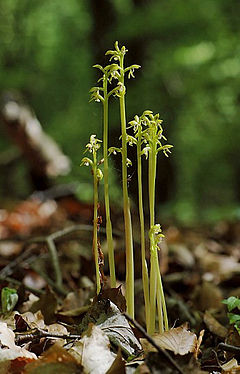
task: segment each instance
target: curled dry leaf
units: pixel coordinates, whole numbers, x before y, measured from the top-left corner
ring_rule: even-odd
[[[203,337],[205,332],[205,330],[201,330],[198,338],[194,353],[194,358],[196,359],[198,358],[198,354],[202,351],[200,351],[200,346],[202,342]]]
[[[186,324],[176,328],[173,328],[161,334],[154,335],[154,340],[161,348],[166,349],[173,351],[177,356],[177,354],[181,355],[185,355],[191,352],[195,352],[199,350],[199,347],[201,343],[201,340],[198,341],[196,334],[195,334],[188,330]],[[145,339],[141,339],[141,341],[144,351],[154,351],[155,349],[147,343]]]
[[[77,360],[84,368],[84,373],[99,374],[105,374],[109,370],[113,363],[115,359],[116,355],[110,351],[110,344],[108,336],[98,327],[90,323],[88,330],[84,334],[83,338],[79,341],[74,343],[72,347],[69,351]]]
[[[227,374],[235,374],[240,372],[240,367],[236,359],[232,358],[234,359],[232,359],[223,365],[221,365],[222,371],[222,373]]]
[[[30,352],[25,349],[15,345],[15,335],[13,331],[7,327],[7,324],[3,322],[0,322],[0,341],[1,345],[0,352],[0,362],[2,361],[13,360],[19,357],[23,357],[31,359],[37,359],[36,355],[35,354]]]
[[[46,326],[44,322],[43,316],[40,310],[35,313],[29,312],[23,313],[21,316],[31,329],[36,329],[34,328],[40,329],[44,329]]]
[[[119,287],[115,288],[106,289],[102,291],[101,292],[98,296],[98,300],[108,299],[112,301],[118,308],[121,312],[125,312],[126,310],[126,300],[122,293],[121,284]]]
[[[87,329],[89,323],[94,323],[102,329],[106,334],[114,345],[120,347],[126,356],[130,356],[137,355],[142,349],[142,348],[134,334],[125,316],[121,314],[119,309],[114,303],[107,299],[102,299],[94,302],[92,306],[86,314],[82,321],[81,327],[83,331]]]

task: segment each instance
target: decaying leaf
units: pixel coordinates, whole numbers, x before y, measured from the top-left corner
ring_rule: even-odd
[[[126,310],[126,300],[122,293],[121,286],[118,286],[120,287],[106,289],[101,292],[98,297],[98,300],[107,299],[111,300],[118,308],[121,312],[125,312]]]
[[[87,303],[89,302],[90,294],[88,287],[87,289],[77,289],[77,290],[73,292],[69,292],[65,298],[62,303],[61,310],[62,312],[71,311],[82,307]]]
[[[49,324],[55,321],[55,313],[58,305],[56,296],[50,288],[48,286],[46,293],[40,296],[40,299],[33,304],[31,308],[31,312],[35,313],[39,310],[41,310],[43,317],[44,315],[44,320],[46,324]]]
[[[41,312],[42,311],[37,311],[36,313],[28,312],[22,314],[21,316],[31,329],[35,329],[36,328],[40,329],[44,329],[46,326],[44,322],[43,316]]]
[[[88,330],[84,334],[83,338],[74,344],[72,348],[68,351],[77,359],[77,361],[81,363],[84,368],[84,373],[99,374],[105,374],[111,366],[115,359],[116,355],[110,351],[110,344],[108,336],[97,326],[90,324]]]
[[[24,370],[26,365],[31,362],[35,361],[37,361],[32,359],[24,357],[19,357],[13,360],[4,361],[0,363],[0,374],[25,374],[25,372]]]
[[[9,329],[10,328],[11,330],[15,330],[16,326],[16,323],[15,316],[20,314],[16,311],[14,311],[6,315],[0,314],[0,322],[6,323]]]
[[[38,297],[32,293],[30,293],[27,300],[22,303],[22,304],[18,309],[21,313],[28,312],[31,308],[33,304],[39,300],[39,297]]]
[[[84,373],[81,366],[72,355],[62,348],[56,343],[49,349],[36,361],[29,364],[25,366],[24,374],[57,374],[55,373],[64,374],[79,374]]]
[[[195,345],[194,358],[197,359],[198,357],[198,355],[200,351],[200,348],[202,341],[205,331],[206,330],[201,330],[199,334],[199,335],[196,346]]]
[[[125,366],[125,362],[122,357],[121,350],[119,349],[116,357],[110,368],[107,372],[106,374],[124,374],[126,373]]]
[[[199,348],[198,340],[196,334],[195,334],[188,330],[186,324],[179,327],[170,329],[169,331],[166,331],[162,334],[158,334],[154,335],[154,340],[161,348],[166,349],[173,351],[177,356],[177,354],[181,355],[185,355],[191,352],[195,352],[197,347]],[[143,346],[144,351],[148,352],[156,350],[144,339],[140,339]]]
[[[65,326],[62,325],[58,323],[51,324],[49,325],[45,325],[41,311],[39,311],[34,314],[31,312],[27,312],[21,315],[15,315],[15,320],[18,319],[22,320],[20,325],[26,324],[27,328],[26,328],[21,331],[27,331],[29,328],[33,330],[37,329],[38,330],[45,330],[45,331],[50,333],[51,334],[64,335],[68,335],[68,331]],[[67,340],[58,338],[57,340],[59,344],[59,345],[63,345],[67,342],[65,341]],[[16,329],[18,325],[16,321]],[[18,329],[19,332],[22,329]]]
[[[219,287],[210,282],[203,282],[202,284],[196,287],[193,297],[194,306],[199,310],[204,312],[209,309],[223,309],[223,303],[222,305],[223,295]]]
[[[181,244],[172,244],[170,245],[169,246],[169,250],[170,254],[174,259],[176,262],[180,264],[186,268],[189,267],[189,268],[193,267],[195,261],[192,253],[185,245]]]
[[[3,322],[0,322],[0,341],[1,345],[0,352],[0,361],[13,360],[19,357],[24,357],[32,359],[37,359],[36,355],[35,354],[30,352],[25,349],[15,345],[15,335],[13,331],[7,327],[7,324]]]
[[[226,338],[228,332],[227,328],[226,328],[219,323],[210,313],[209,311],[206,311],[204,315],[204,321],[209,330],[210,331],[214,334],[222,338]]]
[[[109,338],[112,343],[122,349],[126,356],[137,355],[142,348],[139,342],[135,336],[126,318],[120,312],[116,305],[107,299],[104,299],[94,303],[85,316],[82,321],[82,331],[86,330],[89,323],[93,323],[100,327],[106,334]]]
[[[237,258],[233,256],[222,255],[214,253],[210,253],[204,244],[199,244],[195,250],[195,255],[200,264],[202,268],[207,273],[211,273],[216,282],[218,282],[229,278],[232,274],[240,271],[240,265]]]
[[[232,359],[223,365],[221,365],[222,371],[223,369],[222,373],[227,374],[235,374],[240,372],[240,366],[237,361],[237,360],[233,358],[234,359]]]

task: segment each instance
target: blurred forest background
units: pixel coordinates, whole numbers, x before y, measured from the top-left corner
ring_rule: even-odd
[[[91,176],[88,169],[79,167],[85,145],[88,141],[90,133],[102,137],[101,104],[89,103],[89,90],[99,78],[98,71],[91,66],[97,63],[103,64],[108,61],[104,56],[106,49],[112,49],[115,41],[125,45],[129,51],[126,57],[126,64],[138,63],[143,67],[136,73],[136,78],[127,82],[127,117],[130,121],[135,114],[141,114],[146,108],[160,113],[168,142],[175,146],[168,160],[163,155],[159,161],[157,197],[160,215],[186,222],[197,221],[211,221],[221,218],[240,218],[240,159],[239,155],[240,133],[239,129],[240,107],[240,2],[236,0],[75,0],[0,0],[0,92],[14,90],[20,93],[35,112],[45,131],[55,139],[72,161],[71,173],[57,182],[79,182],[78,197],[84,200],[91,198]],[[27,197],[32,191],[27,178],[27,167],[23,161],[19,161],[11,176],[12,190],[17,197]],[[120,133],[117,100],[112,102],[111,115],[110,145],[117,145]],[[116,159],[112,168],[115,174],[112,178],[112,198],[115,204],[120,195],[117,180],[121,179],[120,165]],[[14,147],[6,134],[2,125],[0,125],[0,157]],[[4,180],[9,177],[0,165],[1,176],[0,181],[1,199],[6,198],[9,191],[4,190]],[[136,173],[134,167],[129,172],[132,177],[130,185],[132,195],[136,200]]]

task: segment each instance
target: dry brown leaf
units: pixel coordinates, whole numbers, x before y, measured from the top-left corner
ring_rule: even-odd
[[[240,271],[240,265],[237,258],[233,256],[228,256],[214,253],[210,253],[204,244],[199,244],[195,250],[195,254],[196,258],[199,262],[203,270],[207,273],[212,273],[213,279],[217,282],[227,279],[234,273]]]
[[[172,256],[177,263],[185,267],[186,268],[190,268],[194,266],[195,259],[191,251],[185,245],[181,244],[171,244],[169,247],[169,251]]]
[[[41,312],[42,311],[37,311],[36,313],[28,312],[22,314],[21,316],[26,322],[31,329],[36,329],[34,328],[40,329],[44,329],[46,326],[44,322],[43,316]]]
[[[220,288],[209,282],[203,282],[202,284],[196,287],[193,297],[194,306],[199,310],[204,312],[209,309],[221,309],[225,307],[222,303],[223,298],[224,298]]]
[[[75,359],[71,354],[61,347],[56,343],[49,349],[36,361],[26,365],[24,373],[27,374],[42,373],[54,373],[58,372],[59,374],[66,373],[70,374],[77,373],[82,373],[81,366]]]
[[[69,292],[66,297],[63,301],[61,308],[61,312],[63,312],[73,310],[80,308],[85,305],[85,304],[89,299],[89,291],[87,290],[79,289],[73,292]]]
[[[195,352],[198,345],[198,340],[196,334],[192,333],[187,328],[185,324],[177,328],[173,328],[167,331],[160,335],[161,334],[154,335],[153,337],[155,341],[161,348],[166,349],[172,351],[176,354],[183,355],[187,354],[190,352]],[[147,344],[145,339],[140,339],[144,350],[150,351],[154,351],[155,349],[151,347]]]
[[[209,312],[210,311],[206,311],[204,315],[204,321],[210,332],[222,338],[224,338],[227,336],[228,330],[217,321]]]
[[[240,373],[240,366],[238,364],[237,360],[233,358],[234,359],[232,359],[223,365],[221,365],[222,371],[222,373],[227,374],[233,374]]]
[[[30,293],[27,300],[23,302],[21,306],[20,306],[18,310],[22,313],[28,312],[31,308],[33,304],[34,303],[39,300],[39,297],[38,297],[32,293]]]
[[[47,286],[46,292],[40,296],[39,300],[34,303],[33,304],[30,310],[31,312],[35,313],[40,310],[41,311],[44,318],[45,323],[48,324],[54,323],[56,319],[55,313],[57,309],[58,303],[57,298],[54,292],[48,287]]]
[[[205,330],[201,330],[198,338],[197,341],[195,348],[194,354],[194,358],[197,359],[200,352],[201,352],[200,350],[200,346],[202,342],[203,337],[205,332]]]
[[[10,329],[8,328],[6,323],[0,322],[0,341],[1,345],[0,352],[0,362],[2,361],[13,360],[19,357],[24,357],[32,359],[37,359],[36,355],[35,354],[30,352],[25,349],[15,345],[15,336],[14,332]]]
[[[112,301],[118,308],[121,312],[125,312],[126,310],[126,300],[122,293],[122,289],[121,284],[119,287],[115,288],[111,288],[101,291],[97,298],[99,300],[108,299]]]
[[[124,374],[126,373],[125,366],[125,362],[123,358],[122,359],[121,349],[118,349],[118,352],[116,357],[110,368],[107,372],[106,374]]]
[[[76,317],[81,315],[81,314],[85,313],[90,309],[91,305],[86,305],[75,309],[64,311],[66,312],[58,312],[58,316],[59,316]]]

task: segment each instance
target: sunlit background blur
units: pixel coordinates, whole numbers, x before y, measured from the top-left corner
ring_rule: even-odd
[[[101,103],[89,102],[89,90],[99,78],[98,72],[91,67],[96,63],[106,64],[105,50],[113,48],[115,40],[129,49],[126,59],[127,64],[137,63],[142,66],[135,79],[127,82],[127,120],[147,109],[159,112],[164,121],[163,126],[169,143],[175,145],[170,158],[159,160],[157,194],[160,216],[185,222],[208,221],[224,218],[240,218],[240,130],[239,126],[240,110],[240,2],[236,0],[100,0],[0,0],[0,91],[17,90],[34,110],[45,131],[55,139],[72,161],[72,171],[68,176],[61,179],[57,183],[78,182],[78,198],[85,200],[91,198],[91,187],[86,189],[86,184],[91,182],[90,171],[79,167],[85,145],[91,133],[102,137]],[[12,177],[16,197],[26,198],[32,191],[26,175],[26,164],[20,161]],[[113,99],[110,117],[110,144],[118,144],[120,132],[117,100]],[[111,167],[113,171],[111,192],[113,201],[119,198],[120,165],[116,160]],[[14,147],[0,123],[0,173],[1,169],[1,154]],[[132,177],[130,188],[133,200],[137,199],[135,166],[128,172]],[[6,198],[7,194],[0,180],[0,194]]]

